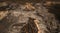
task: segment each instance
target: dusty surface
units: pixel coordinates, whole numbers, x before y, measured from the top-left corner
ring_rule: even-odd
[[[0,33],[59,33],[60,31],[59,32],[60,27],[59,29],[59,23],[57,22],[59,22],[56,18],[55,20],[55,15],[49,12],[48,11],[44,6],[43,7],[41,3],[33,3],[27,2],[23,4],[17,3],[16,2],[10,3],[8,1],[8,5],[4,6],[5,7],[1,6],[0,9],[1,7],[0,14],[0,23],[3,28],[1,28]],[[7,7],[7,8],[6,9],[6,7]],[[3,31],[3,29],[4,29],[4,30]]]

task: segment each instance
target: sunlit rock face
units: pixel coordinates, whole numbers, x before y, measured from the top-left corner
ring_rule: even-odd
[[[57,23],[59,22],[55,18],[54,14],[48,12],[48,10],[44,6],[43,7],[41,3],[29,3],[29,2],[27,2],[23,4],[18,4],[18,3],[15,3],[13,2],[13,3],[9,3],[9,5],[7,5],[8,6],[5,11],[4,10],[3,11],[0,11],[0,12],[2,14],[0,19],[0,23],[1,25],[4,25],[4,30],[0,31],[1,33],[56,33],[56,32],[59,32],[57,31],[58,29],[57,29],[58,28],[58,24]],[[34,22],[35,20],[38,20],[39,22],[36,22],[37,23],[37,27]],[[5,12],[3,13],[3,12]],[[3,14],[5,14],[3,15]],[[13,5],[14,4],[14,5]],[[3,8],[2,8],[3,9]],[[1,12],[2,12],[2,13]],[[6,13],[5,13],[6,12]],[[2,28],[3,29],[3,28]]]

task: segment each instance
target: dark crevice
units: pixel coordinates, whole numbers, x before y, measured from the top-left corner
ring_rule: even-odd
[[[50,9],[49,7],[49,12],[55,15],[56,19],[60,21],[60,5],[56,5],[52,6]]]
[[[34,22],[34,19],[33,18],[29,18],[28,24],[25,24],[27,25],[22,28],[23,33],[25,30],[25,33],[27,32],[28,33],[37,33],[38,31],[38,30]]]

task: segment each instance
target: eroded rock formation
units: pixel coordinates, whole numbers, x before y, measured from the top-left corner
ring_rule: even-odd
[[[0,13],[0,23],[1,27],[0,28],[1,28],[0,33],[59,33],[60,31],[59,32],[60,27],[59,29],[60,25],[59,27],[59,21],[56,19],[55,14],[51,13],[50,13],[48,9],[41,4],[43,3],[39,3],[35,2],[37,3],[31,2],[26,2],[23,4],[24,3],[12,2],[11,3],[7,1],[7,5],[3,6],[0,7],[1,8]],[[4,30],[3,31],[3,29],[4,29]]]

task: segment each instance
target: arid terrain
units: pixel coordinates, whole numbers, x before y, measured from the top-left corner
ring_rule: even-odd
[[[34,1],[30,0],[29,2],[28,0],[24,1],[24,0],[5,0],[5,1],[2,1],[2,0],[0,1],[0,33],[60,33],[60,8],[59,7],[60,7],[59,4],[56,2],[56,4],[52,2],[50,3],[50,2],[47,2],[45,3],[41,1],[39,2],[39,0],[36,1],[36,0],[33,0]],[[52,3],[53,3],[53,4]],[[52,5],[51,5],[52,4]]]

